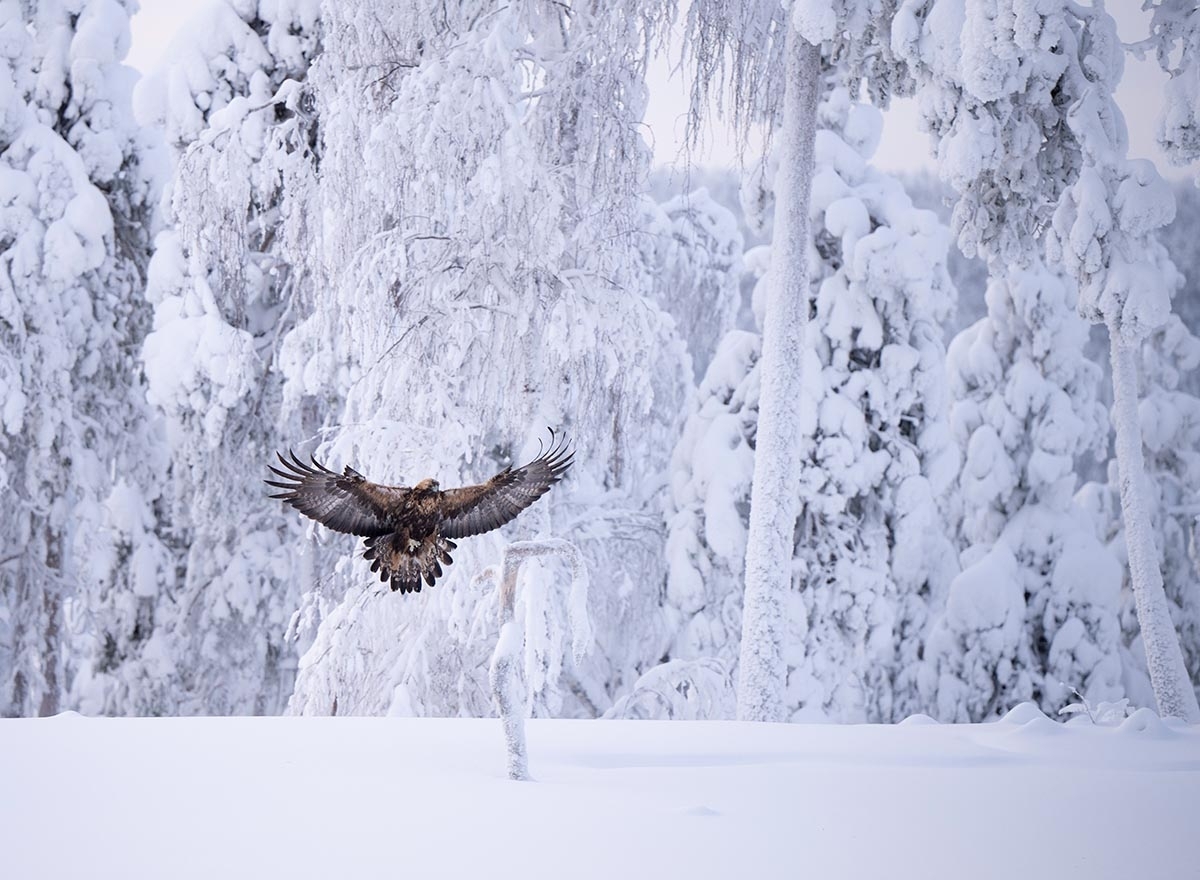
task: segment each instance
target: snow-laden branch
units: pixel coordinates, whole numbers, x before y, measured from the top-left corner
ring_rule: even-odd
[[[528,632],[532,630],[537,611],[533,603],[525,603],[523,617],[516,617],[516,592],[521,565],[527,560],[548,556],[560,556],[569,564],[571,571],[567,609],[572,645],[572,654],[576,664],[580,664],[593,645],[593,632],[587,609],[589,579],[582,555],[575,545],[562,538],[512,543],[505,547],[500,567],[488,567],[476,577],[475,583],[492,582],[497,592],[501,629],[489,670],[489,680],[495,701],[503,723],[506,742],[508,777],[515,780],[529,780],[528,763],[524,726],[525,708],[519,695],[519,675],[523,670],[527,681],[532,674],[529,661],[536,656],[536,652],[527,652],[524,671],[518,661]]]

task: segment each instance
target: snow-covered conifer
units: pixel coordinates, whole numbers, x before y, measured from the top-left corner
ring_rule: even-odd
[[[1046,243],[1049,259],[1062,262],[1076,276],[1079,286],[1079,310],[1087,320],[1107,325],[1112,359],[1117,456],[1126,550],[1147,666],[1160,713],[1192,720],[1200,719],[1200,711],[1169,613],[1152,528],[1152,502],[1145,471],[1142,432],[1138,412],[1138,349],[1145,338],[1168,321],[1176,271],[1154,233],[1174,217],[1174,196],[1150,161],[1128,159],[1124,119],[1112,96],[1123,69],[1123,52],[1112,18],[1101,8],[1071,6],[1079,35],[1077,43],[1066,48],[1067,76],[1075,80],[1073,92],[1079,96],[1066,115],[1066,124],[1081,146],[1083,166],[1078,178],[1061,194]]]
[[[1142,344],[1140,377],[1144,393],[1138,410],[1145,451],[1152,525],[1170,613],[1180,638],[1186,668],[1194,688],[1200,688],[1200,591],[1197,587],[1197,516],[1200,512],[1200,400],[1182,388],[1182,380],[1200,365],[1200,342],[1176,316],[1172,315],[1164,326],[1150,334]],[[1147,673],[1146,656],[1138,625],[1134,595],[1127,572],[1121,595],[1121,621],[1125,645],[1124,668],[1126,691],[1135,705],[1153,705],[1154,696]],[[1119,475],[1116,461],[1110,462],[1108,483],[1089,483],[1080,492],[1080,502],[1090,512],[1100,537],[1111,542],[1118,555],[1124,560],[1125,550],[1119,493]]]
[[[1080,98],[1080,84],[1064,71],[1061,47],[1079,40],[1064,3],[1019,9],[1014,0],[902,0],[892,25],[892,47],[914,77],[923,126],[932,134],[939,175],[958,192],[951,223],[962,253],[1024,265],[1030,255],[1030,246],[1049,219],[1054,200],[1080,169],[1079,146],[1065,125],[1065,104]]]
[[[1095,700],[1120,697],[1119,634],[1117,624],[1118,570],[1074,508],[1075,462],[1085,454],[1102,452],[1108,426],[1096,397],[1099,369],[1083,357],[1086,327],[1073,310],[1074,284],[1037,261],[1024,268],[1013,267],[988,282],[988,315],[959,334],[950,345],[949,362],[953,396],[952,426],[965,457],[959,481],[962,509],[961,533],[965,568],[928,640],[924,689],[932,707],[943,720],[977,720],[1001,715],[1018,702],[1035,699],[1047,711],[1056,711],[1071,694],[1065,686],[1075,686]],[[1020,620],[997,617],[1015,595]]]
[[[144,349],[151,401],[165,414],[171,446],[175,529],[183,546],[182,578],[167,627],[175,712],[278,713],[291,692],[296,660],[295,647],[283,637],[306,580],[306,561],[287,548],[300,526],[277,505],[267,501],[261,479],[274,452],[306,436],[321,424],[298,404],[284,410],[278,355],[284,337],[309,307],[311,283],[299,256],[317,233],[303,222],[320,150],[307,72],[320,47],[319,1],[226,3],[213,2],[178,36],[168,64],[139,87],[139,112],[165,130],[177,162],[164,204],[168,227],[158,237],[146,294],[155,307],[154,325]]]
[[[892,53],[864,51],[872,36],[888,33],[895,4],[845,0],[832,4],[804,0],[782,5],[750,0],[728,4],[708,0],[691,4],[687,44],[697,69],[691,115],[694,124],[704,100],[727,82],[732,88],[732,119],[744,133],[756,122],[766,119],[777,142],[778,170],[771,186],[776,195],[772,265],[763,320],[759,412],[756,434],[750,529],[747,537],[738,702],[738,717],[754,720],[777,720],[785,716],[787,603],[792,584],[793,524],[796,520],[801,438],[800,407],[803,359],[794,355],[803,348],[806,335],[810,198],[817,105],[822,89],[822,55],[838,65],[839,73],[857,84],[866,73],[883,101],[905,79]]]
[[[938,603],[956,569],[944,513],[958,463],[946,418],[947,401],[939,326],[955,299],[944,265],[949,236],[929,212],[915,210],[898,182],[867,165],[878,139],[882,119],[875,109],[851,102],[847,91],[838,88],[821,105],[811,211],[815,242],[809,309],[814,315],[805,336],[799,453],[802,470],[793,488],[799,504],[793,539],[789,599],[786,710],[789,717],[890,720],[919,708],[915,674],[931,601]],[[689,420],[678,448],[669,544],[668,612],[677,635],[669,652],[672,660],[713,657],[732,668],[738,660],[741,561],[745,550],[759,401],[759,342],[757,334],[737,330],[725,337],[700,389],[698,410]],[[747,254],[748,264],[763,268],[766,248]]]
[[[1072,506],[1077,458],[1104,449],[1105,423],[1095,393],[1100,371],[1082,355],[1087,328],[1073,311],[1074,284],[1036,258],[1056,198],[1081,169],[1081,147],[1066,123],[1065,105],[1087,91],[1062,53],[1080,40],[1078,24],[1065,5],[1023,9],[1006,2],[965,3],[960,0],[905,0],[893,25],[893,46],[916,80],[923,121],[933,136],[941,176],[959,194],[951,220],[962,252],[988,260],[987,316],[960,333],[950,347],[954,430],[965,456],[961,478],[963,570],[933,628],[925,653],[922,689],[940,718],[966,720],[1001,714],[1021,700],[1037,699],[1046,711],[1056,711],[1069,693],[1062,684],[1082,687],[1094,699],[1115,698],[1120,687],[1116,611],[1117,571]]]
[[[743,238],[733,213],[715,201],[705,188],[675,197],[660,206],[651,206],[653,220],[646,225],[655,233],[647,236],[648,264],[656,269],[651,289],[655,301],[674,318],[688,347],[697,381],[702,378],[722,337],[735,326],[742,304],[739,284],[742,273]]]
[[[0,2],[0,30],[5,48],[0,66],[0,174],[3,178],[3,280],[0,284],[0,481],[10,502],[0,521],[0,714],[48,714],[80,700],[70,692],[75,679],[86,685],[103,680],[150,636],[156,604],[171,568],[156,534],[155,489],[150,475],[164,465],[147,409],[136,352],[149,319],[140,292],[148,253],[145,225],[153,197],[144,141],[132,117],[133,71],[121,64],[130,42],[127,5],[117,0],[42,1],[33,3]],[[87,708],[111,708],[104,700]]]
[[[536,713],[598,714],[661,653],[664,638],[656,611],[665,568],[659,498],[689,379],[684,347],[670,318],[648,297],[651,274],[640,253],[639,195],[649,155],[637,127],[644,104],[642,21],[632,4],[487,3],[465,6],[356,0],[327,6],[327,50],[315,74],[325,147],[317,210],[328,222],[312,270],[326,279],[317,306],[285,346],[284,367],[294,394],[345,395],[345,406],[328,414],[331,428],[322,455],[333,464],[351,463],[374,479],[402,484],[433,475],[445,486],[477,481],[532,453],[547,424],[564,429],[577,446],[575,464],[563,484],[504,532],[481,536],[455,553],[455,564],[436,588],[405,597],[371,585],[360,560],[346,559],[331,591],[309,595],[297,626],[320,620],[315,641],[304,657],[290,711],[308,713],[491,714],[486,665],[497,632],[491,607],[468,583],[516,536],[561,535],[579,547],[595,588],[589,604],[599,647],[583,664],[546,669],[546,679],[562,677],[569,695],[547,688]],[[523,595],[539,598],[541,626],[526,631],[527,644],[550,645],[568,616],[556,590],[529,588],[555,578],[554,559],[522,566]]]
[[[1200,156],[1200,9],[1194,0],[1146,0],[1142,7],[1152,9],[1149,37],[1132,48],[1140,54],[1152,49],[1159,64],[1170,76],[1165,88],[1165,99],[1158,125],[1157,140],[1172,162],[1181,165],[1192,163]]]

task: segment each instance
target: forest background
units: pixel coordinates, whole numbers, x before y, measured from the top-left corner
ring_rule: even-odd
[[[0,294],[0,461],[13,509],[0,526],[0,706],[5,715],[266,713],[490,715],[487,664],[497,633],[494,598],[480,587],[507,540],[551,534],[569,539],[587,559],[594,650],[575,653],[560,563],[528,563],[522,582],[529,712],[550,716],[725,717],[734,712],[760,387],[760,359],[778,159],[783,49],[775,3],[525,5],[225,0],[205,4],[143,78],[121,63],[131,46],[131,4],[108,0],[0,4],[6,38],[3,147],[6,281]],[[805,336],[794,547],[783,614],[786,718],[891,721],[922,711],[944,720],[987,720],[1028,699],[1051,715],[1081,693],[1095,703],[1156,705],[1131,581],[1108,410],[1113,400],[1105,330],[1076,313],[1081,277],[1068,258],[1040,260],[1083,168],[1100,167],[1067,117],[1089,94],[1117,96],[1099,112],[1114,151],[1125,150],[1120,110],[1147,165],[1111,165],[1146,192],[1147,282],[1163,302],[1137,337],[1153,549],[1193,690],[1200,681],[1200,383],[1199,200],[1186,164],[1169,187],[1153,170],[1190,157],[1188,139],[1159,148],[1160,122],[1191,95],[1168,97],[1154,52],[1138,63],[1115,41],[1150,38],[1151,19],[1119,5],[1117,23],[1069,4],[976,3],[937,2],[833,5],[868,22],[861,41],[828,38],[812,180],[811,313]],[[385,482],[477,480],[531,453],[545,425],[563,425],[579,443],[579,466],[545,505],[463,554],[446,583],[410,602],[370,586],[349,540],[317,532],[265,500],[260,480],[272,452],[292,445]],[[1020,127],[948,132],[947,105],[1053,132],[1032,156]],[[1047,34],[1073,34],[1090,92],[1037,104],[1039,95],[1070,93]],[[674,106],[662,59],[690,71],[680,80],[688,112],[662,110],[647,139],[646,107]],[[720,168],[691,164],[679,133],[710,135]],[[906,42],[890,29],[897,8],[932,40]],[[876,109],[893,91],[920,93],[886,118]],[[943,43],[956,21],[967,51],[954,61]],[[1001,223],[993,214],[1000,179],[1013,206]]]

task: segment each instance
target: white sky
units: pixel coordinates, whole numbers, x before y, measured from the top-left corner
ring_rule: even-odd
[[[738,146],[727,128],[714,120],[703,148],[688,154],[683,148],[687,102],[685,83],[680,75],[671,76],[669,61],[661,58],[652,65],[649,81],[650,99],[645,121],[657,164],[681,168],[688,163],[704,166],[736,166]],[[1116,97],[1125,115],[1129,134],[1131,157],[1152,159],[1166,177],[1184,177],[1195,172],[1170,166],[1154,141],[1166,77],[1153,60],[1139,61],[1127,54],[1124,76]],[[199,4],[193,0],[140,0],[142,10],[132,19],[133,45],[127,62],[144,72],[159,64],[172,37]],[[883,137],[873,162],[882,169],[906,171],[932,167],[928,136],[919,130],[917,111],[913,100],[896,101],[886,115]],[[1112,0],[1108,8],[1117,20],[1122,39],[1132,42],[1146,36],[1148,14],[1140,10],[1140,0]]]

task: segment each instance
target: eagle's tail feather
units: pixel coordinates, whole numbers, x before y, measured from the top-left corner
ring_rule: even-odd
[[[371,571],[378,572],[382,582],[390,582],[391,590],[403,593],[420,592],[423,585],[433,586],[444,573],[443,565],[448,566],[453,561],[448,551],[456,547],[454,542],[435,534],[427,537],[411,551],[408,535],[393,534],[367,537],[363,557],[371,561]]]

